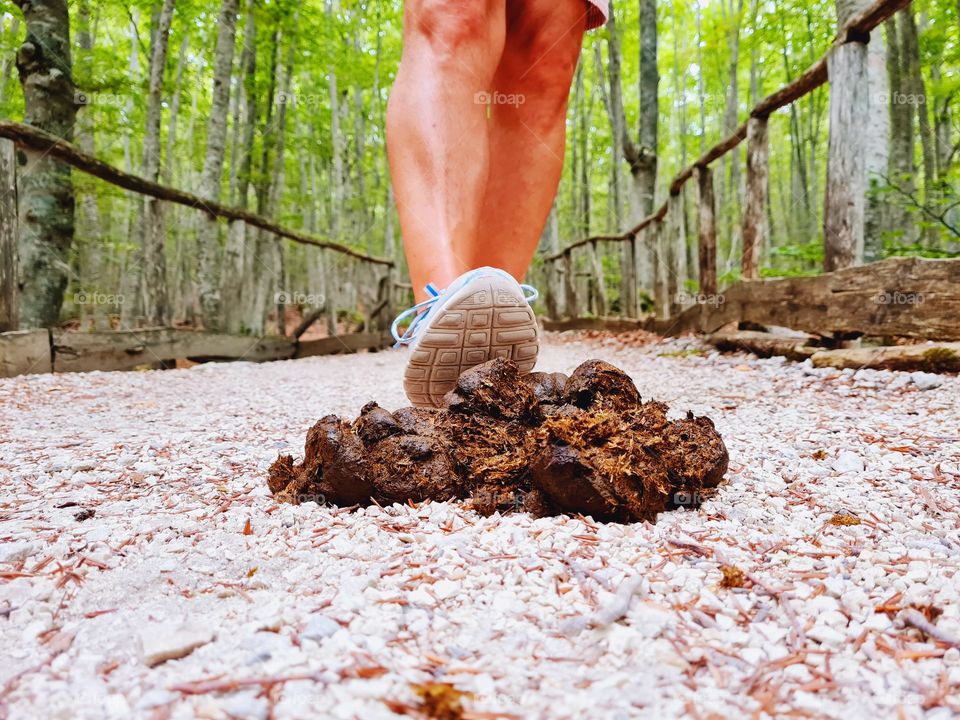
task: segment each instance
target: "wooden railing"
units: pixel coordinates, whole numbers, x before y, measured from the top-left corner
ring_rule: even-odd
[[[324,238],[286,227],[261,215],[213,201],[121,171],[57,137],[29,125],[0,120],[0,377],[27,371],[125,368],[141,364],[163,365],[179,358],[208,359],[271,359],[356,350],[365,347],[381,347],[389,342],[388,326],[398,302],[409,294],[398,281],[394,260],[369,255]],[[208,217],[227,221],[227,238],[239,238],[240,247],[249,240],[249,228],[255,228],[276,242],[293,241],[320,255],[311,259],[322,271],[323,300],[305,308],[302,321],[294,330],[271,337],[263,333],[237,334],[235,322],[224,321],[231,334],[179,328],[136,328],[118,332],[68,333],[55,329],[18,331],[18,241],[17,166],[15,150],[51,156],[79,170],[119,188],[166,203],[188,207]],[[300,342],[308,328],[325,317],[327,338]],[[339,318],[346,313],[360,331],[343,334]],[[270,292],[261,310],[276,306],[278,315],[284,308]],[[241,298],[223,298],[224,314],[229,315],[229,304]],[[234,276],[243,272],[234,268]]]
[[[610,307],[600,258],[605,245],[619,245],[621,262],[619,317],[631,319],[643,317],[639,301],[641,289],[651,291],[657,322],[649,324],[662,331],[671,329],[670,321],[690,303],[680,302],[678,283],[688,276],[686,253],[677,251],[686,247],[682,219],[683,207],[681,192],[688,180],[697,180],[697,231],[699,294],[708,301],[718,295],[716,213],[711,164],[747,141],[745,202],[742,216],[740,277],[746,282],[759,277],[760,250],[769,241],[765,217],[769,182],[768,119],[773,112],[794,102],[828,82],[829,55],[848,42],[863,42],[878,25],[908,4],[910,0],[879,0],[843,27],[829,50],[797,79],[755,104],[744,123],[676,175],[669,184],[668,197],[658,209],[621,235],[591,237],[576,241],[559,252],[542,257],[547,315],[554,321],[565,319],[572,322],[587,315],[595,317],[608,315]],[[824,232],[824,245],[844,242],[848,239]],[[640,288],[639,276],[649,275],[652,287]]]

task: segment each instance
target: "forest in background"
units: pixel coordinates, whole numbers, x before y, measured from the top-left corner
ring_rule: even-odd
[[[400,237],[392,202],[383,131],[386,102],[401,53],[401,3],[395,0],[298,2],[256,0],[121,2],[78,0],[69,3],[77,145],[119,168],[263,215],[372,254],[401,259]],[[742,0],[615,1],[615,23],[588,34],[571,92],[566,167],[541,246],[549,253],[587,235],[621,233],[663,198],[672,175],[739,125],[755,102],[799,75],[828,48],[837,30],[838,5],[851,3]],[[116,314],[125,324],[206,321],[215,302],[247,305],[238,329],[260,333],[268,323],[269,298],[285,294],[284,304],[315,305],[340,275],[335,254],[276,241],[260,232],[239,240],[195,210],[172,205],[155,218],[149,202],[75,171],[76,235],[66,264],[69,283],[62,317],[103,324]],[[865,260],[900,254],[957,256],[960,248],[960,4],[954,0],[916,1],[872,34],[870,46],[869,182]],[[763,275],[815,274],[822,267],[822,222],[829,86],[824,86],[770,119],[769,244],[763,248]],[[720,281],[724,285],[737,279],[744,147],[724,158],[716,173]],[[0,118],[23,119],[24,101],[15,58],[25,34],[19,8],[0,5]],[[686,198],[686,253],[695,253],[696,215],[693,195]],[[162,253],[167,298],[160,309],[149,293],[156,282],[157,252]],[[233,267],[232,294],[219,292]],[[602,258],[614,275],[619,255]],[[366,278],[348,276],[345,281],[361,287]]]

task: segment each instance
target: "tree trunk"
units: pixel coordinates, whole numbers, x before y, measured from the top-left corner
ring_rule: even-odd
[[[78,197],[79,209],[76,219],[76,236],[81,244],[79,279],[81,288],[103,291],[107,286],[108,258],[105,252],[104,236],[96,193],[87,190]],[[78,82],[82,85],[92,74],[92,52],[94,45],[92,32],[89,1],[83,0],[78,6],[77,47],[79,51],[76,63]],[[95,121],[88,116],[89,110],[79,115],[75,129],[76,145],[85,152],[96,156]],[[98,302],[80,306],[82,314],[90,313],[88,317],[81,317],[81,327],[88,327],[90,317],[94,330],[109,330],[107,314],[108,308]]]
[[[898,101],[908,95],[904,77],[900,36],[898,25],[902,18],[897,14],[884,22],[887,50],[886,63],[889,92],[889,141],[887,171],[887,183],[898,188],[909,195],[914,193],[913,168],[914,147],[912,125],[912,114],[909,104]],[[896,236],[898,244],[910,244],[915,240],[916,231],[912,214],[908,212],[901,200],[895,199],[887,202],[884,215],[886,231]]]
[[[198,193],[202,198],[218,201],[220,197],[226,140],[231,73],[233,60],[238,7],[238,0],[223,0],[219,16],[210,117],[207,128],[207,140],[205,158]],[[221,325],[220,309],[219,254],[219,225],[216,218],[202,213],[199,220],[197,237],[199,260],[198,275],[201,315],[204,327],[209,330],[219,329]]]
[[[607,30],[607,49],[609,93],[609,107],[615,154],[621,153],[631,171],[630,181],[627,187],[628,222],[631,227],[652,212],[656,178],[657,102],[658,78],[656,64],[656,8],[649,2],[642,8],[641,27],[645,31],[641,39],[647,44],[640,49],[643,66],[641,85],[646,94],[641,121],[644,126],[639,146],[632,141],[628,132],[622,94],[622,53],[613,2],[611,2]],[[656,278],[653,258],[654,252],[648,243],[637,243],[635,260],[639,285],[650,295],[654,295]],[[653,143],[647,147],[643,146],[644,139]],[[623,186],[618,172],[618,185]],[[648,21],[652,13],[653,22]]]
[[[733,0],[728,0],[730,6],[720,2],[729,24],[728,37],[729,56],[726,103],[723,119],[723,136],[729,136],[738,127],[739,91],[738,74],[743,6],[743,0],[736,0],[736,7]],[[728,242],[730,258],[734,257],[738,244],[736,219],[740,214],[740,153],[735,151],[727,154],[722,161],[726,171],[718,177],[717,192],[720,199],[718,205],[725,210],[721,216],[724,235]]]
[[[901,49],[902,68],[908,92],[904,99],[910,113],[916,115],[918,132],[920,137],[923,174],[923,204],[932,209],[939,204],[936,189],[936,181],[934,140],[924,82],[921,67],[918,34],[912,5],[908,5],[900,13]],[[934,246],[936,241],[936,228],[929,222],[923,232],[925,242],[928,247]]]
[[[123,255],[121,271],[120,294],[124,299],[121,309],[121,328],[132,328],[140,313],[141,301],[142,259],[142,245],[138,242],[133,244]],[[122,205],[122,221],[121,238],[140,238],[141,234],[140,224],[142,204],[139,196],[132,195],[127,198],[130,206]],[[127,71],[130,78],[140,77],[139,31],[137,25],[140,19],[139,8],[134,5],[129,12],[130,52]],[[124,168],[131,173],[139,172],[134,160],[134,130],[131,122],[124,125],[123,140]],[[132,93],[127,96],[124,108],[127,117],[132,117],[136,109]]]
[[[228,227],[222,266],[221,294],[224,329],[232,333],[240,332],[244,327],[244,321],[248,314],[244,305],[244,297],[253,296],[256,273],[252,271],[256,258],[258,232],[249,230],[244,223],[231,223]],[[255,0],[246,0],[243,45],[240,64],[242,76],[244,106],[242,131],[238,151],[235,196],[234,201],[238,207],[246,209],[248,204],[248,194],[252,170],[252,151],[257,120],[256,57],[256,43]]]
[[[158,199],[146,197],[143,201],[142,220],[140,224],[143,265],[143,312],[145,323],[149,326],[165,326],[168,322],[168,316],[163,206]],[[158,180],[160,169],[160,135],[164,71],[166,66],[169,33],[174,9],[174,0],[164,0],[152,32],[151,55],[149,72],[146,125],[143,144],[142,176],[153,183]]]
[[[21,149],[18,153],[19,248],[20,298],[20,328],[49,327],[57,324],[66,286],[70,251],[74,235],[75,198],[69,166],[35,151]],[[65,0],[14,0],[23,13],[28,33],[17,53],[16,62],[24,96],[26,122],[72,143],[76,111],[72,71],[68,7]]]
[[[17,243],[18,234],[15,146],[11,140],[0,139],[0,333],[18,329],[18,311],[19,301]]]
[[[865,193],[865,157],[866,146],[864,130],[868,125],[869,104],[868,99],[867,52],[866,37],[852,40],[831,50],[828,60],[828,73],[830,81],[828,162],[824,209],[824,267],[827,272],[859,264],[863,257]],[[836,0],[837,22],[841,28],[866,5],[866,0]]]
[[[949,168],[951,153],[951,126],[950,97],[937,97],[933,106],[934,117],[934,129],[936,170],[937,180],[943,180]],[[943,80],[940,62],[935,62],[931,68],[931,79],[934,85],[939,85]]]
[[[270,49],[270,61],[267,70],[268,80],[265,111],[261,128],[262,149],[258,174],[258,180],[255,184],[258,215],[269,215],[272,172],[271,160],[273,149],[276,143],[276,134],[274,126],[274,100],[276,92],[277,68],[280,43],[279,19],[271,34]],[[275,268],[271,265],[274,261],[273,249],[270,244],[276,240],[263,231],[258,231],[255,243],[254,255],[246,273],[252,279],[252,290],[249,294],[246,327],[255,335],[263,334],[268,307],[267,296]]]
[[[871,262],[881,259],[883,254],[884,208],[887,202],[878,190],[885,184],[884,177],[887,171],[890,128],[889,117],[883,101],[889,97],[886,69],[886,52],[881,31],[877,30],[872,33],[867,47],[868,113],[869,122],[865,132],[866,153],[865,158],[865,169],[868,192],[866,200],[864,228],[864,262]]]
[[[287,110],[291,103],[287,102],[279,105],[277,116],[277,141],[268,213],[273,214],[279,209],[284,185],[284,166]],[[286,260],[284,250],[284,240],[276,236],[271,244],[274,271],[273,278],[273,285],[277,318],[277,331],[279,335],[286,335],[285,312],[286,308],[281,296],[286,287]],[[290,97],[294,56],[294,45],[291,43],[281,88],[284,97]]]
[[[7,97],[7,91],[10,81],[14,60],[13,56],[6,55],[0,63],[0,104],[2,106]],[[14,16],[11,23],[9,34],[14,38],[18,37],[20,26],[20,17]]]
[[[331,122],[330,126],[332,159],[331,181],[332,193],[332,205],[329,221],[330,232],[333,239],[339,242],[342,231],[342,223],[344,194],[343,141],[340,125],[341,115],[337,73],[334,66],[329,66],[327,69]],[[339,0],[327,0],[326,5],[327,16],[332,20],[339,9]]]
[[[165,184],[172,184],[175,175],[174,170],[178,136],[178,122],[182,96],[183,73],[188,58],[189,40],[189,35],[184,34],[181,44],[178,58],[174,84],[174,89],[171,101],[164,160],[161,170],[161,176]]]
[[[824,210],[824,270],[829,272],[861,263],[863,254],[865,190],[864,134],[863,130],[867,123],[867,105],[866,46],[859,42],[849,42],[833,49],[827,62],[830,80],[830,117],[827,174]]]
[[[654,206],[657,174],[658,125],[659,120],[658,97],[659,76],[657,64],[658,51],[657,24],[657,9],[656,0],[640,0],[639,12],[640,32],[639,87],[639,148],[632,170],[639,195],[641,218],[651,214]]]

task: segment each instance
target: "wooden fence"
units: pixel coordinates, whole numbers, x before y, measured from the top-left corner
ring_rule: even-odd
[[[859,326],[880,332],[879,318],[901,317],[918,310],[918,317],[939,319],[925,323],[896,320],[896,331],[930,338],[933,332],[946,333],[939,337],[952,338],[957,335],[956,293],[949,290],[949,283],[960,280],[960,260],[894,263],[885,269],[871,265],[845,272],[836,282],[849,284],[857,276],[864,296],[876,298],[895,291],[909,296],[908,288],[926,288],[929,304],[920,312],[916,304],[874,303],[859,306],[822,292],[836,281],[814,277],[771,282],[758,280],[761,248],[769,242],[766,220],[769,180],[768,125],[770,115],[828,82],[828,69],[837,65],[835,56],[849,42],[865,42],[872,30],[905,6],[910,0],[880,0],[844,26],[829,51],[795,80],[759,102],[737,129],[677,174],[669,184],[668,198],[657,210],[621,235],[589,237],[541,259],[548,328],[617,327],[642,327],[670,334],[715,329],[725,322],[753,320],[781,326],[799,322],[808,329],[856,332]],[[712,164],[740,145],[747,142],[745,196],[741,224],[740,282],[720,293],[717,276],[717,228]],[[825,221],[824,244],[828,270],[843,267],[843,263],[831,265],[831,258],[843,257],[854,244],[852,233],[863,226],[863,203],[838,202],[836,198],[860,191],[830,178],[828,169],[828,196],[835,200]],[[681,191],[689,180],[697,181],[697,273],[700,289],[695,295],[683,292],[680,281],[688,275]],[[618,318],[611,320],[606,280],[600,258],[611,245],[617,248],[621,263]],[[831,124],[831,143],[846,143],[851,134],[862,133],[861,116],[867,107],[851,107],[844,115],[854,121]],[[657,315],[645,318],[640,305],[639,278],[652,267],[651,293]],[[910,268],[898,285],[882,285],[903,269]],[[796,312],[797,303],[808,303],[806,314]]]
[[[239,208],[234,208],[135,176],[108,165],[73,145],[32,126],[0,120],[0,377],[36,372],[128,369],[143,365],[166,368],[179,359],[262,361],[385,347],[391,341],[387,330],[400,296],[409,295],[409,286],[398,281],[394,260],[368,255],[337,243],[280,225],[272,220]],[[110,332],[70,332],[56,329],[18,330],[18,254],[17,151],[52,156],[85,173],[135,194],[192,208],[208,217],[227,221],[227,237],[248,238],[251,227],[277,242],[290,241],[316,249],[322,256],[325,293],[322,301],[305,308],[303,319],[290,336],[248,335],[175,328],[143,328]],[[327,338],[301,340],[311,325],[325,317]],[[361,332],[340,333],[339,316],[348,315],[361,327]],[[229,314],[231,299],[224,298],[225,314]]]

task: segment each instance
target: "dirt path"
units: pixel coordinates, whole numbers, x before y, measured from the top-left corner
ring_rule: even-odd
[[[729,483],[701,511],[664,514],[656,525],[599,525],[570,518],[480,517],[449,503],[350,513],[313,505],[277,507],[265,489],[265,470],[280,452],[300,453],[305,430],[330,411],[353,417],[369,398],[391,409],[405,404],[400,387],[403,354],[380,353],[254,365],[215,365],[165,372],[37,376],[0,381],[0,686],[10,717],[115,718],[381,718],[417,702],[409,684],[441,680],[475,695],[464,704],[477,717],[600,718],[785,712],[790,709],[851,719],[895,716],[945,718],[960,710],[960,650],[922,634],[916,623],[947,640],[960,638],[960,468],[959,379],[885,372],[844,373],[743,356],[695,355],[688,341],[626,349],[615,342],[551,337],[538,368],[568,372],[586,358],[601,357],[631,372],[642,394],[715,419],[731,453]],[[744,587],[722,587],[721,564],[744,571]]]

